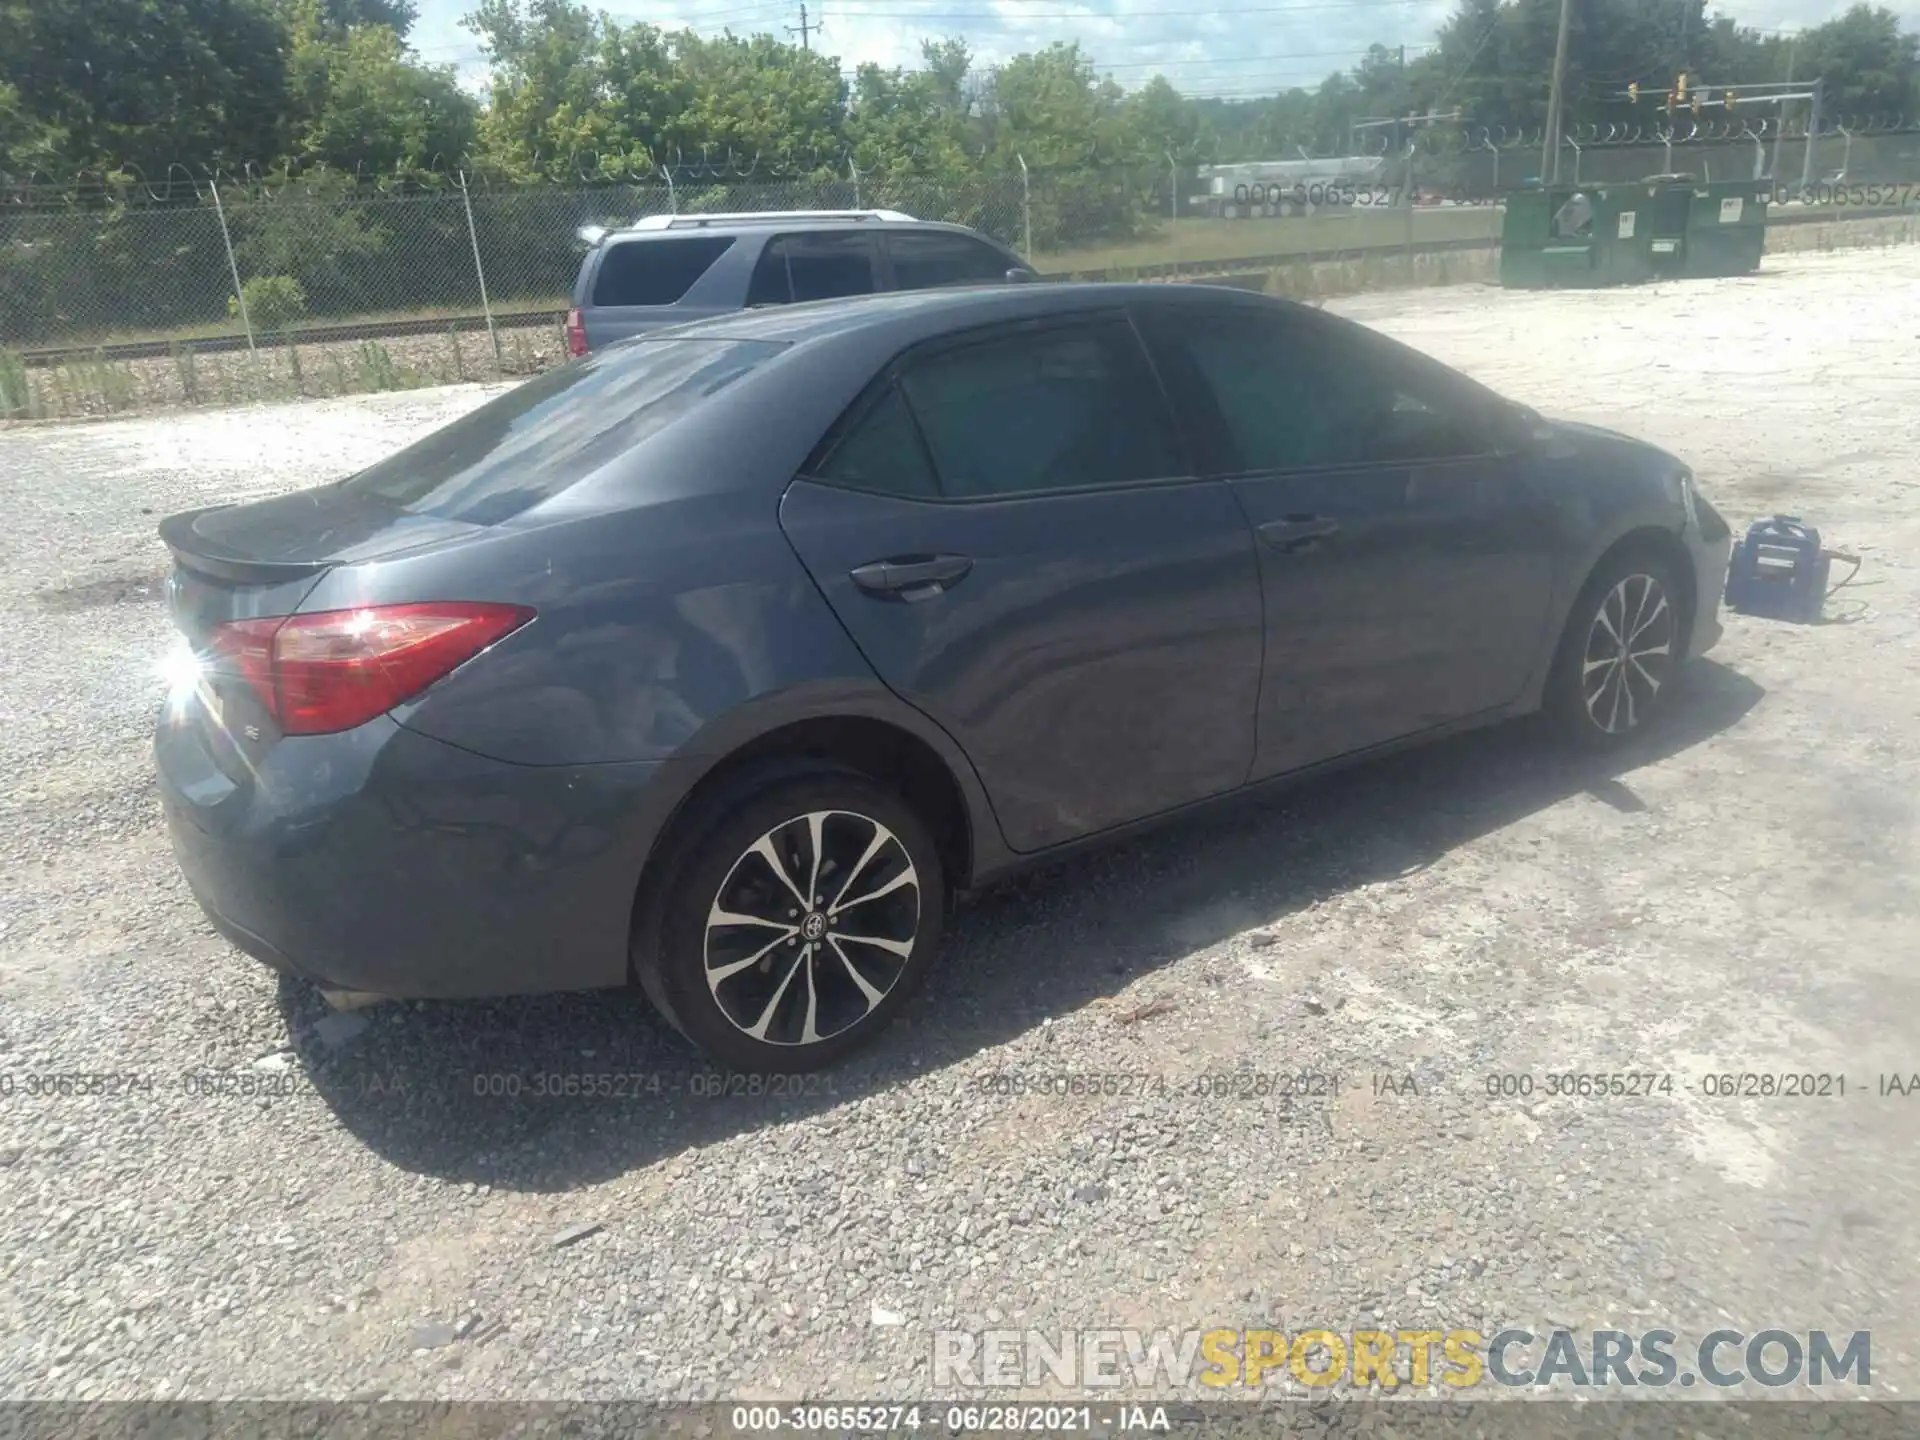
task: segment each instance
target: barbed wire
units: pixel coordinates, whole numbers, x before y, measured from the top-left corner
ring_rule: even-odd
[[[1751,139],[1806,140],[1809,126],[1800,121],[1783,122],[1775,117],[1746,120],[1697,121],[1676,119],[1672,124],[1579,123],[1566,133],[1573,143],[1585,146],[1615,146],[1725,143]],[[1862,137],[1911,133],[1920,127],[1912,118],[1894,114],[1839,115],[1823,119],[1816,140],[1835,135]],[[1544,129],[1510,129],[1504,126],[1466,127],[1466,150],[1539,148],[1545,141]]]
[[[422,165],[407,165],[388,171],[362,166],[224,164],[196,166],[174,161],[155,174],[131,163],[111,170],[84,168],[58,173],[40,167],[22,174],[0,172],[0,205],[31,209],[107,205],[189,206],[210,203],[214,186],[235,199],[293,202],[433,196],[459,190],[510,191],[576,188],[776,183],[838,179],[884,179],[893,173],[927,179],[917,168],[934,159],[907,148],[891,171],[872,176],[861,170],[851,150],[788,149],[777,155],[731,147],[702,146],[693,152],[678,147],[610,153],[580,150],[558,156],[535,152],[519,165],[487,156],[434,154]],[[1683,145],[1807,139],[1806,121],[1770,117],[1701,121],[1676,117],[1667,123],[1580,122],[1567,131],[1567,142],[1583,148]],[[1469,124],[1420,132],[1418,149],[1429,154],[1538,149],[1545,138],[1540,128]],[[1837,135],[1859,138],[1920,132],[1920,118],[1888,113],[1830,115],[1822,121],[1816,139]],[[1382,157],[1406,153],[1385,135],[1360,143],[1357,154]],[[985,168],[948,179],[950,184],[987,183],[999,177]],[[1284,154],[1298,153],[1290,137],[1275,148]],[[1166,171],[1160,162],[1143,162],[1141,169]]]
[[[733,147],[702,146],[692,153],[681,147],[612,154],[581,150],[554,157],[535,151],[522,165],[509,165],[489,156],[433,154],[425,163],[401,165],[389,172],[358,164],[351,170],[320,164],[298,166],[285,161],[271,167],[249,162],[191,165],[175,161],[154,175],[132,162],[110,169],[84,167],[60,172],[37,167],[23,174],[0,171],[0,201],[118,199],[128,203],[191,204],[206,199],[212,186],[253,196],[305,192],[330,198],[346,196],[436,194],[468,185],[475,188],[521,188],[562,184],[595,185],[809,179],[827,172],[844,175],[854,162],[851,150],[788,149],[780,157]],[[901,157],[912,162],[923,158],[908,150]]]

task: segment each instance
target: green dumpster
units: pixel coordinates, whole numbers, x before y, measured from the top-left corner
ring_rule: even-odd
[[[1507,197],[1502,237],[1501,281],[1508,288],[1594,287],[1641,282],[1654,274],[1640,210],[1640,192],[1634,187],[1561,184],[1516,192]]]
[[[1764,253],[1769,196],[1765,188],[1752,181],[1703,184],[1692,189],[1686,223],[1684,275],[1699,277],[1741,275],[1758,270]]]
[[[1686,274],[1688,220],[1695,182],[1693,175],[1664,174],[1649,177],[1638,185],[1641,220],[1647,237],[1649,268],[1654,279],[1678,278]]]
[[[1744,274],[1757,269],[1764,247],[1767,194],[1751,181],[1702,184],[1690,175],[1664,173],[1636,183],[1591,187],[1563,184],[1519,191],[1508,196],[1502,237],[1501,282],[1508,288],[1594,287],[1668,278]]]

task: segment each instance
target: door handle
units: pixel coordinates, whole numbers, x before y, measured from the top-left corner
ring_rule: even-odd
[[[875,595],[896,595],[905,600],[914,601],[929,598],[963,579],[973,568],[972,558],[959,555],[941,555],[922,559],[902,559],[878,561],[863,565],[850,572],[852,579],[862,590]]]
[[[1263,541],[1284,553],[1291,553],[1311,548],[1321,539],[1335,535],[1340,529],[1339,522],[1331,517],[1308,515],[1291,515],[1265,523],[1256,528]]]

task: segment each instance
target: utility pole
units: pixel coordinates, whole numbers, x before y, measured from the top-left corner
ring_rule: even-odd
[[[1776,119],[1776,135],[1770,167],[1770,177],[1777,185],[1779,178],[1780,151],[1784,130],[1784,105]],[[1789,55],[1786,70],[1786,88],[1791,91],[1798,39],[1797,33],[1790,42]]]
[[[1543,146],[1541,177],[1544,184],[1557,182],[1559,139],[1562,108],[1562,94],[1568,47],[1572,0],[1560,0],[1560,6],[1554,63],[1551,77],[1547,123]]]
[[[1806,190],[1812,183],[1812,167],[1815,145],[1821,120],[1824,80],[1824,76],[1815,79],[1813,90],[1801,183],[1802,191]]]
[[[786,27],[787,33],[800,35],[802,41],[803,49],[810,49],[809,37],[810,32],[819,31],[824,27],[818,22],[809,25],[807,5],[803,3],[799,6],[800,23],[797,27],[793,26]]]

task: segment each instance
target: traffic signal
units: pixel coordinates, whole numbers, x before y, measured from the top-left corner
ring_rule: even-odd
[[[1728,90],[1723,96],[1723,103],[1730,112],[1736,104],[1736,95],[1732,90]]]
[[[1629,97],[1631,102],[1637,103],[1639,96],[1639,86],[1637,81],[1629,83]]]

